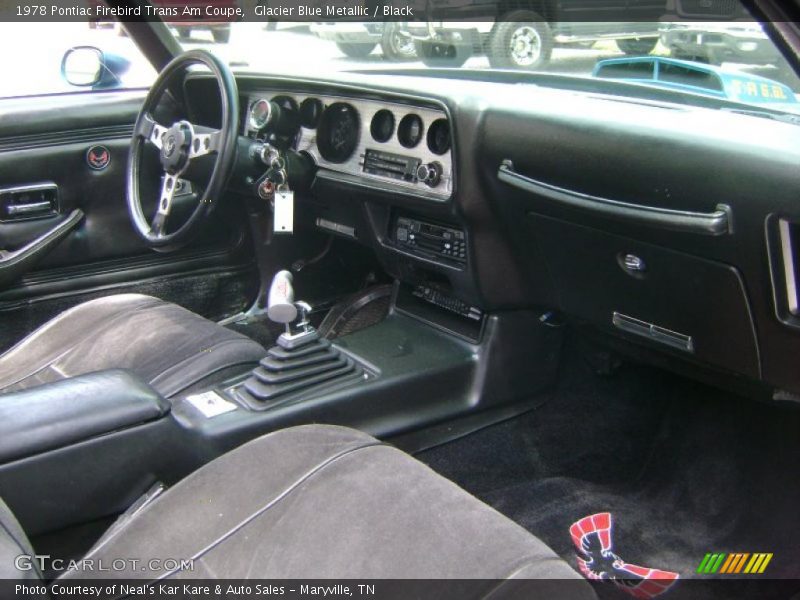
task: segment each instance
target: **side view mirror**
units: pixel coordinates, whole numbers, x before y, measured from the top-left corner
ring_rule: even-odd
[[[61,62],[61,76],[68,84],[78,87],[90,87],[94,89],[105,89],[117,87],[121,84],[121,76],[130,68],[130,61],[120,56],[103,52],[98,48],[91,46],[76,46],[66,51]]]

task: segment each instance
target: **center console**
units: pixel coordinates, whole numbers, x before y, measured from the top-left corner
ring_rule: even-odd
[[[551,384],[556,370],[560,331],[544,326],[537,315],[525,312],[491,316],[449,294],[444,287],[395,284],[388,316],[382,322],[332,340],[322,339],[308,320],[308,305],[294,298],[291,276],[282,271],[271,284],[264,317],[283,324],[286,329],[258,365],[243,365],[240,372],[220,374],[218,382],[166,399],[127,371],[101,372],[0,396],[0,493],[17,515],[31,536],[121,513],[158,482],[169,486],[221,454],[266,433],[294,425],[317,422],[352,426],[382,438],[401,436],[452,419],[508,410],[509,405],[525,403],[536,390]],[[525,346],[536,349],[535,361],[528,352],[508,354],[504,349]],[[448,228],[424,231],[442,241]]]

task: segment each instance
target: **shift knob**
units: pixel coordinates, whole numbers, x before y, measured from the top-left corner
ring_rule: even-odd
[[[298,310],[294,302],[294,292],[292,284],[293,278],[292,274],[288,271],[284,270],[277,273],[273,278],[268,296],[267,316],[274,322],[279,323],[291,323],[296,320],[298,314]]]

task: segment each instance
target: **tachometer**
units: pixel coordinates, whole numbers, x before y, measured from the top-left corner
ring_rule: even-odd
[[[338,102],[330,105],[324,112],[318,126],[317,145],[322,158],[333,163],[342,163],[349,159],[357,149],[360,136],[360,122],[359,115],[355,108],[348,103]]]

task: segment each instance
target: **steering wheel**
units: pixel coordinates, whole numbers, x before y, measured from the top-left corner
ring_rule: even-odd
[[[194,49],[177,56],[160,73],[150,90],[138,115],[130,148],[127,170],[127,205],[135,229],[151,248],[164,251],[176,249],[188,243],[200,230],[211,213],[229,178],[235,164],[239,116],[238,93],[235,78],[226,64],[206,50]],[[185,72],[188,66],[204,64],[214,75],[220,90],[222,113],[221,129],[215,130],[182,120],[167,126],[157,122],[154,117],[155,108],[176,72]],[[184,174],[192,161],[207,155],[216,155],[210,177],[198,204],[190,216],[177,230],[167,233],[166,223],[171,211],[177,182]],[[151,222],[144,216],[140,186],[142,152],[145,143],[157,147],[163,174],[163,181],[156,213]]]

